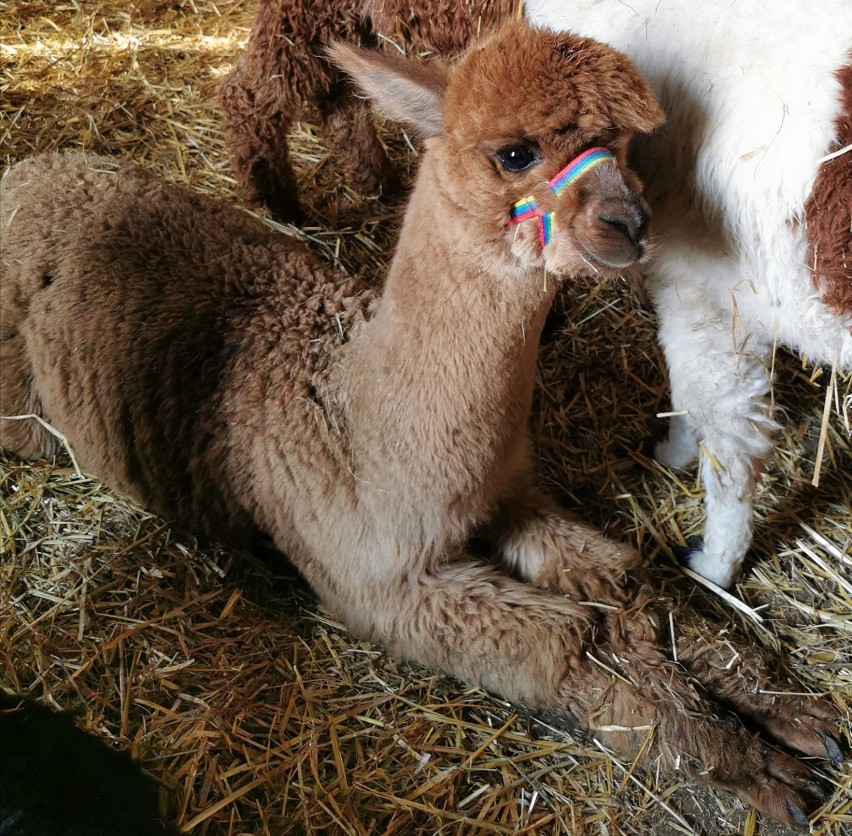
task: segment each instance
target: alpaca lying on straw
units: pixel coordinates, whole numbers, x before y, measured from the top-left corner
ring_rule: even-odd
[[[594,269],[610,277],[643,261],[647,250],[645,205],[624,157],[632,131],[651,131],[662,118],[650,90],[625,57],[600,44],[511,22],[451,66],[421,64],[339,45],[332,55],[384,112],[421,133],[426,149],[382,295],[324,266],[293,242],[240,212],[155,179],[135,166],[83,155],[42,157],[15,166],[2,182],[2,415],[37,414],[66,435],[81,464],[165,515],[229,537],[264,529],[301,570],[319,596],[357,634],[382,643],[393,653],[442,670],[526,705],[574,714],[614,751],[661,770],[679,770],[727,789],[779,822],[805,824],[813,787],[806,766],[745,729],[731,709],[781,743],[812,756],[839,759],[834,710],[823,701],[785,694],[756,649],[734,646],[699,617],[682,611],[669,623],[673,603],[653,592],[638,554],[570,516],[534,486],[526,435],[540,330],[556,291],[555,279]],[[24,455],[52,454],[58,442],[39,422],[4,420],[0,443]],[[490,560],[477,558],[465,545],[473,533],[490,546]]]
[[[653,188],[656,230],[663,236],[646,283],[660,319],[660,339],[669,368],[674,416],[667,441],[658,446],[657,458],[674,467],[694,464],[702,448],[701,475],[706,492],[706,519],[703,544],[688,557],[691,568],[724,587],[736,581],[752,536],[755,480],[772,451],[775,424],[768,399],[775,346],[786,346],[816,362],[852,370],[852,107],[852,4],[847,0],[824,0],[817,15],[803,14],[798,0],[741,0],[723,7],[680,0],[590,3],[573,0],[526,0],[526,14],[534,22],[600,39],[630,54],[651,84],[667,112],[667,128],[639,146],[636,166]]]
[[[282,220],[297,220],[301,217],[295,176],[290,161],[287,134],[293,122],[305,117],[321,126],[322,134],[344,166],[350,182],[360,191],[394,193],[401,184],[380,143],[366,103],[358,98],[325,51],[333,39],[384,47],[394,53],[393,38],[422,53],[431,52],[446,56],[459,52],[478,33],[487,31],[516,11],[520,0],[484,0],[475,4],[453,0],[418,0],[414,3],[395,0],[326,0],[320,3],[259,0],[258,12],[246,49],[218,89],[225,116],[226,146],[242,197],[251,205],[264,204]]]
[[[829,0],[817,16],[800,15],[800,4],[739,0],[723,12],[707,6],[700,26],[694,4],[681,0],[591,3],[574,0],[526,0],[524,11],[534,23],[573,30],[612,44],[633,56],[665,104],[669,128],[643,145],[639,162],[659,191],[658,228],[664,236],[647,284],[661,321],[660,338],[668,362],[674,411],[669,438],[656,449],[659,460],[674,467],[689,466],[705,450],[700,473],[707,492],[705,537],[688,558],[691,568],[724,587],[737,578],[752,536],[755,480],[772,450],[776,425],[767,402],[774,349],[778,344],[844,370],[852,368],[852,281],[849,268],[852,154],[820,162],[829,153],[852,142],[852,73],[850,66],[852,6],[847,0]],[[496,0],[473,4],[432,0],[353,3],[348,0],[290,4],[261,0],[247,48],[221,87],[228,149],[243,197],[288,220],[299,216],[295,179],[288,157],[287,130],[303,115],[322,124],[324,137],[344,162],[353,185],[367,191],[395,189],[396,181],[363,102],[355,98],[325,54],[325,45],[334,36],[371,42],[392,38],[416,50],[448,55],[461,49],[479,29],[487,29],[518,11],[515,0]]]

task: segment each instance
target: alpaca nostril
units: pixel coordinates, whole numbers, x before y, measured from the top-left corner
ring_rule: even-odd
[[[604,213],[598,215],[598,220],[605,225],[610,227],[629,238],[634,244],[638,243],[643,238],[647,228],[647,217],[644,212],[637,210],[622,214],[620,213],[616,214]]]

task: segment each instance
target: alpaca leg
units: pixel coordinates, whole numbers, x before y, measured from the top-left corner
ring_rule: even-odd
[[[643,762],[670,772],[679,769],[730,791],[785,825],[802,822],[810,774],[804,765],[745,732],[734,716],[716,717],[718,708],[697,691],[680,667],[662,656],[653,634],[651,599],[643,592],[627,608],[604,612],[516,581],[485,566],[467,560],[445,564],[416,579],[399,578],[389,587],[350,591],[344,600],[339,585],[330,603],[346,615],[354,631],[385,644],[392,653],[432,666],[497,693],[512,701],[576,716],[605,744],[630,759],[643,752]],[[355,603],[351,595],[365,595]]]
[[[10,276],[4,275],[0,290],[0,449],[14,451],[25,456],[34,455],[30,433],[29,421],[14,420],[8,416],[17,416],[28,413],[27,403],[31,382],[31,375],[24,340],[18,328],[25,314],[16,298],[17,294]],[[4,274],[12,268],[3,264]]]
[[[501,503],[486,534],[492,543],[501,565],[537,587],[556,592],[587,604],[602,603],[620,605],[627,595],[626,572],[640,565],[641,559],[637,551],[626,544],[608,539],[593,527],[568,513],[553,499],[536,488],[526,473],[515,481]]]
[[[680,629],[676,657],[686,670],[663,657],[659,644],[669,644],[668,630],[659,631],[674,610],[671,602],[650,594],[645,570],[636,551],[611,541],[592,528],[566,516],[553,501],[526,483],[501,507],[495,532],[501,561],[533,584],[561,592],[585,606],[601,606],[610,614],[606,642],[611,655],[603,660],[640,683],[662,704],[670,703],[689,708],[682,696],[689,688],[685,679],[675,684],[688,671],[716,703],[738,710],[777,740],[806,754],[835,759],[840,753],[835,741],[836,713],[823,700],[760,694],[760,690],[781,691],[768,673],[769,665],[756,650],[741,649],[738,667],[728,665],[736,652],[723,636],[717,636],[698,615],[677,611],[675,621]],[[736,767],[708,742],[702,745],[709,754],[704,763],[712,762],[713,780],[760,807],[753,797],[743,793],[742,776],[737,778]],[[687,750],[677,750],[674,757],[691,755]],[[699,734],[692,728],[680,730],[685,734]],[[673,730],[671,739],[678,740],[680,732]],[[795,821],[801,810],[791,813]],[[763,758],[770,750],[764,746]]]
[[[742,715],[750,718],[780,743],[810,756],[827,758],[836,763],[842,761],[842,754],[836,741],[838,713],[830,703],[817,698],[783,693],[791,688],[792,683],[782,681],[775,668],[759,648],[732,642],[727,635],[727,629],[715,627],[697,613],[680,610],[672,620],[676,633],[676,657],[702,685],[715,700],[733,707]]]
[[[708,685],[721,682],[734,686],[722,676],[705,676],[708,666],[697,665],[692,668],[674,662],[661,651],[668,638],[658,630],[672,610],[671,602],[653,595],[645,582],[642,566],[630,572],[637,590],[628,609],[608,612],[606,633],[605,647],[598,650],[599,655],[638,686],[644,698],[658,704],[654,746],[645,759],[665,766],[684,769],[687,773],[729,791],[781,823],[806,825],[808,804],[822,793],[803,764],[771,747],[758,733],[750,734],[729,710],[747,702],[729,702],[725,697],[737,692],[735,687],[713,691]],[[816,699],[807,704],[803,717],[790,714],[791,703],[781,702],[782,710],[774,711],[770,702],[763,704],[764,712],[743,711],[771,734],[785,741],[795,740],[804,752],[830,756],[838,749],[829,733],[835,730],[826,719],[831,713],[830,707]],[[803,729],[816,732],[830,730],[821,746],[806,746],[814,742]],[[703,686],[698,693],[691,690],[694,681]]]
[[[392,197],[399,192],[401,185],[399,175],[388,159],[377,133],[369,107],[366,103],[356,98],[350,89],[343,87],[337,95],[329,98],[322,107],[322,116],[325,138],[343,164],[355,188],[362,193],[380,193],[386,197]]]
[[[57,452],[57,440],[34,418],[22,418],[18,416],[41,415],[43,411],[39,399],[32,390],[32,376],[23,337],[19,334],[10,335],[5,332],[8,324],[4,321],[1,327],[4,332],[0,336],[0,449],[7,450],[25,458],[33,458],[52,455]]]
[[[12,339],[0,340],[0,449],[11,452],[25,459],[52,458],[69,450],[73,454],[64,438],[53,428],[49,429],[51,419],[46,413],[40,396],[34,386],[32,369],[28,357],[24,339],[19,336]]]
[[[771,416],[767,396],[770,388],[766,352],[736,344],[737,338],[743,339],[728,320],[733,313],[716,312],[709,300],[696,291],[677,286],[660,289],[656,299],[660,323],[660,338],[668,363],[674,411],[684,412],[701,446],[703,454],[700,470],[705,490],[706,519],[703,545],[687,558],[692,569],[721,586],[730,586],[737,577],[752,536],[753,505],[756,476],[773,449],[772,434],[777,427]]]
[[[687,468],[697,461],[699,454],[699,445],[694,428],[686,415],[682,414],[674,414],[670,420],[667,439],[657,444],[654,451],[654,457],[663,464],[673,468]]]
[[[256,91],[243,77],[242,67],[239,63],[219,86],[219,97],[226,117],[224,127],[228,151],[240,194],[250,206],[266,206],[279,220],[297,223],[302,219],[297,182],[289,154],[288,135],[292,119],[282,103],[275,98],[275,92],[270,81],[270,90]]]

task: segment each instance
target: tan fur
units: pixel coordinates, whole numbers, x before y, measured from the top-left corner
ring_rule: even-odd
[[[840,315],[852,315],[852,150],[824,162],[820,167],[810,195],[805,205],[805,219],[809,250],[808,262],[812,269],[814,283],[821,292],[824,301]],[[852,144],[852,63],[836,73],[841,86],[840,113],[836,120],[837,139],[831,152]]]
[[[573,713],[620,754],[666,770],[681,769],[734,792],[780,822],[801,822],[807,803],[807,768],[744,731],[741,721],[715,701],[721,698],[784,742],[809,754],[835,757],[833,712],[818,700],[756,694],[754,690],[781,691],[758,652],[741,646],[735,665],[720,661],[731,645],[691,613],[678,612],[678,665],[667,647],[669,601],[651,590],[638,554],[571,517],[534,487],[526,436],[540,331],[557,286],[551,273],[567,278],[594,263],[604,277],[643,260],[648,242],[601,218],[644,216],[637,180],[624,167],[624,150],[633,129],[651,129],[661,118],[646,85],[624,60],[599,44],[511,23],[451,67],[439,71],[338,45],[334,55],[385,112],[421,130],[427,147],[381,298],[240,212],[158,181],[138,168],[92,157],[42,157],[15,167],[2,183],[3,268],[0,415],[35,410],[66,434],[82,465],[166,515],[207,531],[267,531],[350,629],[408,657],[532,706]],[[554,240],[542,253],[533,222],[508,227],[508,208],[584,148],[606,141],[620,161],[597,166],[555,202]],[[0,444],[30,456],[54,447],[39,424],[0,420]],[[544,161],[519,174],[501,169],[496,152],[521,139],[537,141]],[[509,107],[506,91],[522,72],[529,92]],[[466,544],[476,532],[488,546],[488,561],[475,557]]]

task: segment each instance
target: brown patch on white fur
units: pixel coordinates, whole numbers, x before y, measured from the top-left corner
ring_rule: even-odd
[[[822,291],[823,301],[839,314],[852,314],[852,150],[823,163],[820,167],[810,196],[805,206],[805,223],[809,249],[808,259],[815,286]],[[841,84],[840,111],[836,119],[837,138],[829,153],[852,143],[852,62],[835,73]]]

